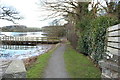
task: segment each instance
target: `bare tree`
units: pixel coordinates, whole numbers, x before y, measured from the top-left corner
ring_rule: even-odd
[[[17,12],[15,8],[12,7],[0,6],[0,19],[11,21],[14,23],[15,23],[14,20],[19,20],[23,18],[19,15],[18,16],[19,12]]]
[[[63,17],[70,21],[75,22],[77,20],[82,19],[80,18],[88,12],[88,8],[89,2],[79,2],[76,0],[57,0],[52,2],[50,1],[45,0],[47,1],[45,1],[41,0],[43,4],[44,8],[42,8],[48,11],[53,11],[47,16],[47,20],[49,18],[54,18],[60,16],[65,16]]]
[[[113,16],[117,16],[118,14],[118,12],[116,12],[120,9],[118,7],[120,4],[119,5],[120,0],[103,0],[105,4],[103,6],[99,1],[99,5],[104,9],[107,14]]]

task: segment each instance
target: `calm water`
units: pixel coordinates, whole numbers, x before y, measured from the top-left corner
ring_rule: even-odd
[[[31,37],[33,36],[36,37],[34,36],[39,37],[43,37],[45,36],[41,34],[43,34],[43,32],[1,32],[1,34],[5,34],[7,36],[29,36],[27,37],[31,36]]]
[[[22,59],[27,58],[33,56],[37,56],[44,53],[52,47],[52,45],[50,45],[40,44],[35,46],[21,45],[1,45],[0,48],[0,59],[8,59],[6,60],[11,59]],[[44,37],[42,34],[44,33],[41,32],[1,32],[1,34],[5,34],[7,36],[31,36]]]

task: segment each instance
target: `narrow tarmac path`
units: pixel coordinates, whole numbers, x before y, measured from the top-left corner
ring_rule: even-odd
[[[61,46],[56,49],[49,60],[48,65],[44,73],[43,77],[46,78],[69,78],[68,74],[67,73],[65,68],[64,57],[64,53],[66,46],[65,44],[61,44]]]

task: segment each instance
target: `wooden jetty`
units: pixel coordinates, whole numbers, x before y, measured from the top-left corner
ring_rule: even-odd
[[[35,45],[39,43],[44,44],[55,44],[60,42],[60,39],[57,37],[22,37],[24,36],[19,37],[7,36],[3,37],[0,37],[0,42],[1,40],[2,44],[11,45]]]

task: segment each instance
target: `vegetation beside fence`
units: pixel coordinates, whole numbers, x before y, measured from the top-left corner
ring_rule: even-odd
[[[92,18],[89,16],[90,17],[86,16],[80,21],[78,21],[78,22],[75,26],[73,25],[66,25],[67,29],[66,27],[67,31],[67,38],[75,49],[81,53],[82,53],[88,56],[92,56],[91,57],[94,61],[96,63],[103,58],[103,54],[105,53],[105,48],[104,48],[106,44],[106,30],[108,27],[119,23],[118,19],[114,17],[110,16],[101,16],[94,18]],[[73,37],[74,35],[74,39]]]

